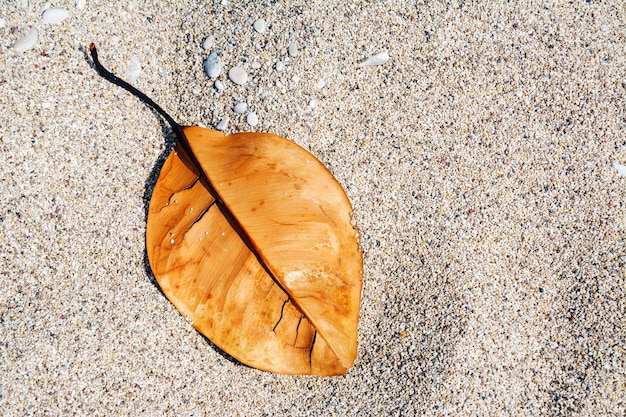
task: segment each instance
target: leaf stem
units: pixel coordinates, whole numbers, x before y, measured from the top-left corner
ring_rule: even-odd
[[[98,58],[98,53],[94,43],[90,43],[89,47],[91,55],[95,68],[100,76],[101,76],[110,82],[119,86],[131,93],[158,112],[161,116],[165,118],[168,123],[179,140],[183,140],[184,136],[182,130],[182,126],[175,121],[170,115],[145,94],[127,82],[118,77],[105,68],[100,62]]]

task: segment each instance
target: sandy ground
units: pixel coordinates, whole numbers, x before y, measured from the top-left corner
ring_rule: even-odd
[[[529,415],[623,415],[626,408],[625,338],[626,181],[612,165],[626,162],[626,11],[623,2],[585,1],[475,5],[470,2],[225,2],[160,1],[88,2],[82,10],[72,2],[53,3],[70,11],[70,18],[57,26],[42,23],[43,1],[1,2],[0,13],[0,183],[0,414],[5,416],[44,415]],[[169,129],[148,108],[122,90],[100,79],[82,52],[91,41],[98,44],[102,61],[122,76],[134,56],[143,69],[136,83],[182,123],[215,126],[224,115],[231,116],[228,133],[252,129],[230,107],[243,100],[260,116],[257,130],[275,132],[305,147],[326,164],[344,186],[354,206],[361,230],[365,261],[357,363],[344,377],[331,378],[280,376],[252,369],[230,360],[192,328],[160,292],[146,262],[144,234],[147,200],[172,140]],[[219,94],[203,71],[202,39],[213,34],[225,69],[238,64],[249,69],[250,81],[240,88],[231,83]],[[38,44],[24,53],[10,47],[32,27],[39,28]],[[356,63],[382,50],[392,57],[382,66],[356,69]],[[261,16],[271,25],[263,36],[253,31],[252,23]],[[288,42],[299,42],[300,56],[288,58]],[[283,72],[273,70],[277,59],[286,63]]]

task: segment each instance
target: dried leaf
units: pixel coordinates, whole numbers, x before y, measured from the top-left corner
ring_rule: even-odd
[[[358,231],[351,221],[351,205],[341,186],[323,164],[307,151],[286,139],[268,133],[240,133],[227,136],[206,128],[172,126],[181,140],[163,166],[151,199],[147,221],[146,244],[150,265],[163,292],[196,329],[227,353],[247,365],[269,371],[288,374],[341,375],[353,365],[357,352],[357,327],[362,277],[362,256],[358,242]],[[124,86],[117,78],[114,83]]]

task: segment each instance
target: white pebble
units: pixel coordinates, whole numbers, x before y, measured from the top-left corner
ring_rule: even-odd
[[[288,48],[288,53],[290,57],[297,57],[299,53],[298,45],[297,43],[292,41],[292,42],[289,43]]]
[[[247,109],[248,105],[244,102],[240,102],[235,105],[233,109],[235,113],[240,114],[244,114]]]
[[[141,65],[139,61],[136,57],[132,57],[129,63],[128,64],[126,72],[126,77],[128,81],[132,83],[136,82],[138,78],[141,73],[142,69]]]
[[[280,72],[284,70],[285,67],[282,61],[277,61],[275,65],[275,67],[276,71]]]
[[[310,100],[308,106],[311,108],[315,108],[317,106],[317,102],[314,100]]]
[[[214,36],[207,36],[202,43],[202,47],[205,51],[210,49],[213,45],[214,41]]]
[[[618,175],[626,177],[626,166],[618,163],[619,162],[614,162],[613,167],[618,171]]]
[[[58,24],[62,22],[69,17],[69,13],[67,10],[60,8],[52,7],[45,10],[42,14],[42,19],[44,23],[51,24]]]
[[[227,116],[225,116],[218,124],[216,127],[217,130],[221,131],[225,130],[227,126],[229,121],[229,117]]]
[[[316,84],[316,88],[318,89],[321,89],[325,87],[326,85],[326,83],[324,79],[322,77],[321,80],[320,78]]]
[[[267,24],[265,20],[261,18],[259,19],[258,19],[253,23],[253,27],[256,32],[260,34],[264,34],[265,33],[267,28]]]
[[[260,63],[255,61],[255,62],[252,63],[251,66],[252,69],[259,69],[261,68],[261,64]]]
[[[381,65],[387,62],[390,58],[388,53],[386,52],[382,52],[377,54],[358,64],[357,67],[360,68],[370,66],[374,66]]]
[[[4,18],[0,18],[0,28],[4,28],[6,24],[6,20]]]
[[[235,83],[239,85],[242,85],[246,83],[248,79],[248,76],[246,72],[243,68],[239,67],[234,67],[229,70],[228,75],[229,79]]]
[[[223,92],[225,90],[225,86],[221,80],[216,80],[214,84],[215,87],[218,91]]]
[[[217,52],[213,52],[205,59],[204,65],[205,73],[211,78],[217,78],[221,74],[222,70],[221,66],[218,61],[219,53]]]
[[[24,52],[34,47],[37,42],[38,33],[36,28],[32,28],[25,36],[17,40],[12,46],[16,51],[20,52]]]
[[[86,0],[77,0],[76,3],[76,8],[80,10],[84,9],[86,4]]]
[[[247,123],[251,126],[254,127],[258,124],[258,119],[257,115],[253,112],[249,112],[246,118]]]

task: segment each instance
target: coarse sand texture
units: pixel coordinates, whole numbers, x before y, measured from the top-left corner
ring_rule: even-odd
[[[622,416],[626,411],[626,234],[626,9],[622,1],[489,2],[189,1],[70,2],[18,1],[0,3],[0,398],[1,416],[82,415],[304,416],[457,415],[464,416]],[[242,365],[197,332],[160,291],[146,253],[146,221],[157,178],[176,141],[167,122],[136,98],[98,76],[88,56],[90,41],[97,44],[103,64],[156,101],[181,125],[209,127],[228,135],[240,132],[269,132],[300,145],[328,168],[351,201],[363,252],[363,282],[358,321],[358,352],[353,366],[341,377],[284,376]]]

